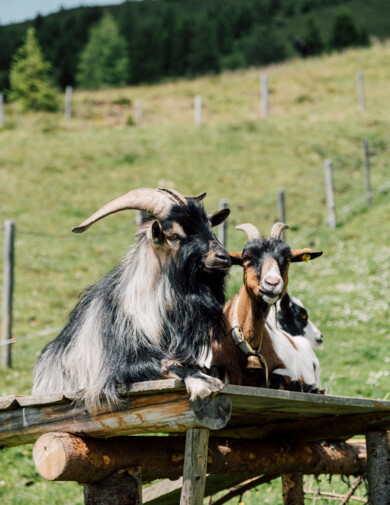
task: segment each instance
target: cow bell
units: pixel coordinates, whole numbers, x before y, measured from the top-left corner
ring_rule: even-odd
[[[258,356],[248,356],[247,361],[246,369],[248,370],[263,369],[263,366]]]

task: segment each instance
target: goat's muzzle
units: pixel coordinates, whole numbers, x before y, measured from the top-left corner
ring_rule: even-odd
[[[226,275],[231,267],[232,263],[231,259],[228,253],[217,241],[213,241],[210,245],[210,249],[206,254],[204,258],[204,266],[207,271],[217,274],[222,275]]]

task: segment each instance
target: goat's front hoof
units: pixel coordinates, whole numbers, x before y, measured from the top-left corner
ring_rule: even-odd
[[[198,399],[203,400],[209,396],[213,393],[220,391],[224,385],[222,381],[216,378],[203,375],[205,376],[201,378],[193,377],[188,377],[184,379],[187,391],[190,396],[190,401],[194,401]]]

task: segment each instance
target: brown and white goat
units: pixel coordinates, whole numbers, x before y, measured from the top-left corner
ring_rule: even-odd
[[[233,264],[242,266],[244,270],[244,283],[237,295],[225,304],[224,309],[226,324],[226,331],[220,339],[213,338],[211,366],[223,371],[223,381],[233,384],[295,390],[314,391],[318,389],[315,378],[315,369],[312,370],[312,375],[305,373],[305,362],[299,363],[303,356],[294,340],[287,335],[273,330],[267,322],[267,318],[271,305],[275,303],[286,293],[290,262],[308,261],[320,256],[323,252],[313,252],[307,249],[293,250],[280,239],[281,232],[288,227],[282,223],[276,223],[273,227],[268,240],[260,234],[254,225],[246,224],[236,227],[246,233],[249,240],[241,253],[230,253]]]

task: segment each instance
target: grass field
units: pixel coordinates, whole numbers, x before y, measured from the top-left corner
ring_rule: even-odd
[[[6,125],[0,132],[0,219],[16,220],[16,277],[14,309],[14,333],[16,337],[63,325],[81,290],[97,281],[118,261],[133,240],[135,229],[134,212],[121,213],[102,221],[84,235],[74,236],[69,230],[109,200],[135,187],[171,186],[188,195],[207,190],[206,209],[214,211],[220,198],[229,198],[231,213],[228,232],[228,249],[237,251],[245,244],[245,236],[233,227],[242,222],[252,222],[266,235],[277,218],[276,197],[278,189],[286,190],[288,241],[292,247],[310,247],[324,251],[324,256],[311,263],[291,266],[290,293],[300,296],[324,334],[325,345],[318,353],[322,369],[322,383],[331,394],[384,398],[390,391],[390,335],[388,294],[390,285],[390,196],[379,188],[389,183],[390,45],[386,43],[374,47],[269,67],[159,85],[74,94],[74,118],[68,122],[59,115],[32,114],[21,115],[14,106],[5,106]],[[1,451],[0,501],[5,505],[64,504],[82,503],[81,488],[73,483],[46,483],[35,473],[31,458],[31,446]],[[13,346],[13,369],[0,371],[0,395],[30,393],[32,368],[38,353],[55,334],[21,340]],[[324,224],[326,217],[323,164],[326,158],[333,159],[338,226],[332,233]],[[363,196],[362,137],[370,141],[374,199],[370,208],[363,201],[347,208]],[[280,503],[279,482],[244,495],[245,503]],[[260,118],[259,73],[267,71],[270,86],[271,118]],[[367,113],[359,112],[356,85],[356,70],[364,71]],[[202,93],[204,107],[202,127],[193,126],[193,97]],[[240,287],[242,272],[235,266],[227,283],[228,297]],[[143,127],[138,129],[133,126],[135,101],[143,101]]]

